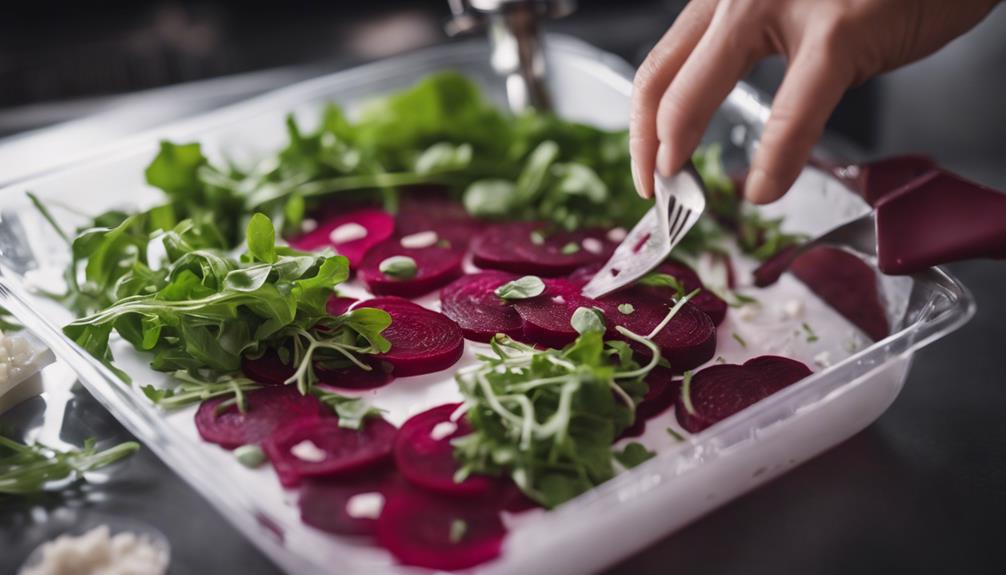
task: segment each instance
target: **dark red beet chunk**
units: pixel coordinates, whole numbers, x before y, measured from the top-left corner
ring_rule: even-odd
[[[658,366],[645,378],[649,388],[641,403],[636,406],[636,418],[634,424],[621,433],[620,438],[640,436],[645,430],[646,421],[660,415],[673,405],[678,395],[680,381],[673,380],[672,372],[665,368]]]
[[[388,498],[377,524],[376,534],[378,543],[387,550],[402,564],[441,570],[457,570],[472,567],[498,557],[506,530],[499,516],[499,502],[495,499],[471,499],[451,498],[413,489],[397,492]]]
[[[439,238],[447,241],[452,248],[464,249],[478,233],[483,230],[486,224],[470,216],[461,203],[433,193],[409,193],[402,197],[396,222],[399,237],[430,231],[436,232]]]
[[[870,205],[875,205],[882,199],[911,181],[937,168],[934,161],[929,156],[915,155],[902,155],[883,159],[868,163],[861,166],[856,184],[864,198]]]
[[[340,254],[346,256],[353,268],[359,266],[365,255],[371,248],[389,238],[394,233],[394,218],[384,211],[373,209],[363,209],[324,219],[316,229],[290,240],[290,245],[296,249],[306,251],[318,250],[327,247],[332,247]],[[342,242],[332,242],[332,233],[348,224],[356,224],[366,229],[367,233],[364,237]]]
[[[673,371],[679,373],[696,367],[711,359],[715,352],[716,340],[716,328],[709,316],[691,303],[686,303],[673,318],[652,340],[660,349],[662,356],[669,362]],[[608,320],[624,327],[641,336],[646,336],[663,320],[673,305],[673,301],[655,296],[639,286],[634,286],[597,300]],[[627,341],[639,353],[647,353],[647,348],[619,334],[611,334]],[[622,314],[617,307],[626,303],[631,304],[634,310],[631,314]]]
[[[358,300],[354,298],[338,296],[333,295],[328,299],[326,306],[326,310],[330,315],[337,316],[341,315],[347,312]]]
[[[345,389],[371,389],[387,384],[395,378],[392,374],[380,360],[370,360],[372,370],[366,371],[352,365],[337,369],[327,369],[319,365],[315,365],[315,372],[320,383],[336,388]],[[260,358],[254,359],[244,358],[242,364],[242,370],[248,378],[262,383],[274,385],[283,385],[285,380],[292,376],[295,370],[293,366],[282,363],[277,353],[272,350],[268,350]]]
[[[711,366],[695,373],[690,385],[690,399],[695,412],[689,412],[685,404],[683,395],[679,395],[676,407],[676,417],[683,428],[692,433],[697,433],[811,374],[811,370],[801,363],[790,359],[776,356],[762,356],[750,360],[743,365],[725,364]]]
[[[380,463],[390,456],[397,429],[381,418],[368,418],[360,430],[341,427],[337,417],[320,418],[291,421],[276,430],[263,443],[263,449],[270,459],[282,485],[288,487],[298,484],[301,479],[309,477],[336,477],[349,475]],[[309,442],[323,454],[318,460],[298,457],[294,450],[304,442]]]
[[[498,287],[519,277],[505,272],[487,271],[462,277],[441,290],[441,307],[444,314],[460,326],[466,338],[474,341],[487,342],[498,332],[519,339],[522,333],[522,320],[513,307],[513,302],[505,300],[496,295],[495,291]]]
[[[519,274],[530,274],[542,276],[557,276],[568,275],[580,267],[608,260],[615,247],[606,237],[602,230],[550,231],[549,224],[530,222],[513,222],[489,227],[473,241],[473,262],[479,267],[506,271]],[[533,238],[535,231],[545,238],[538,244]]]
[[[372,248],[360,263],[359,276],[367,285],[371,292],[378,295],[393,295],[405,297],[417,297],[428,293],[449,283],[462,274],[463,249],[435,245],[417,248],[407,248],[402,246],[399,238],[392,238]],[[398,279],[387,276],[379,269],[381,262],[393,256],[404,256],[414,259],[416,266],[416,275],[407,279]]]
[[[827,246],[820,246],[802,254],[790,265],[790,271],[824,301],[875,341],[885,338],[889,333],[889,327],[884,306],[881,300],[877,275],[872,268],[857,256],[841,249]]]
[[[347,505],[354,496],[369,493],[379,493],[386,498],[398,479],[393,466],[384,464],[344,478],[316,478],[304,480],[298,503],[301,519],[304,523],[327,532],[340,535],[373,535],[376,529],[377,519],[366,517],[353,517],[347,511]]]
[[[243,445],[259,443],[272,434],[274,430],[288,422],[319,419],[329,411],[312,395],[301,395],[293,386],[262,388],[245,393],[246,412],[241,414],[236,405],[232,405],[217,414],[218,407],[226,398],[214,398],[202,402],[195,415],[195,421],[198,432],[205,441],[217,444],[228,449],[233,449]]]
[[[431,409],[414,416],[404,423],[395,442],[394,455],[398,469],[407,480],[419,487],[448,495],[467,496],[486,495],[497,486],[497,482],[486,476],[472,475],[459,483],[454,481],[454,476],[460,467],[454,457],[454,448],[451,444],[452,439],[472,433],[471,427],[463,417],[455,422],[456,428],[444,437],[435,440],[431,434],[439,424],[450,424],[450,417],[460,404],[446,404]]]
[[[400,298],[384,297],[365,301],[358,307],[370,307],[384,310],[392,316],[392,324],[382,333],[392,344],[390,351],[374,357],[390,364],[395,377],[419,375],[444,370],[456,363],[463,353],[464,343],[462,331],[456,323],[444,315]]]
[[[580,285],[561,279],[545,279],[546,291],[538,297],[516,301],[513,306],[523,321],[523,330],[522,341],[554,348],[560,348],[574,341],[579,334],[569,324],[574,312],[580,307],[594,307],[598,302],[580,295]]]

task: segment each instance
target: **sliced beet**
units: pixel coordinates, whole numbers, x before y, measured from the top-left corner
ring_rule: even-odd
[[[402,564],[441,570],[458,570],[475,566],[498,557],[506,531],[501,519],[498,499],[471,499],[453,498],[415,489],[399,491],[387,498],[376,528],[377,541]]]
[[[436,244],[424,247],[409,248],[402,246],[400,238],[391,238],[372,248],[364,258],[359,267],[360,278],[365,282],[372,293],[379,295],[393,295],[405,297],[418,297],[445,285],[461,275],[464,250],[453,247],[445,247]],[[403,256],[411,258],[416,263],[416,273],[412,278],[402,279],[386,276],[379,268],[383,261],[394,256]]]
[[[855,184],[866,201],[871,205],[875,205],[886,196],[913,180],[937,168],[932,158],[922,155],[902,155],[882,159],[862,165],[859,170],[858,178]]]
[[[775,356],[761,356],[747,361],[744,365],[726,364],[710,366],[696,373],[691,381],[689,395],[694,412],[689,412],[685,404],[683,395],[679,395],[676,407],[676,417],[683,428],[692,433],[696,433],[738,412],[811,374],[811,370],[801,363],[791,359]]]
[[[513,307],[522,320],[523,328],[522,341],[554,348],[560,348],[573,342],[579,335],[570,324],[573,313],[580,307],[594,307],[598,302],[580,295],[580,285],[563,279],[548,279],[544,281],[546,288],[542,295],[529,299],[516,301]]]
[[[464,418],[452,423],[450,417],[460,404],[447,404],[436,407],[413,416],[402,425],[394,446],[394,456],[397,467],[405,479],[419,487],[448,495],[464,496],[487,495],[497,486],[497,481],[488,476],[472,475],[461,482],[456,482],[453,477],[459,468],[450,440],[472,433],[472,428]],[[454,428],[442,436],[434,437],[435,429],[442,424]]]
[[[728,308],[728,304],[713,292],[707,289],[696,272],[684,263],[670,260],[658,267],[656,271],[670,275],[678,279],[682,284],[687,293],[697,289],[701,290],[689,301],[694,305],[709,315],[714,324],[718,326],[725,318]],[[676,295],[671,288],[649,288],[655,290],[661,290],[664,297]],[[727,259],[725,264],[728,270],[728,279],[732,274],[732,267]]]
[[[350,515],[347,506],[355,496],[374,493],[386,498],[394,487],[397,480],[397,474],[392,464],[379,465],[348,477],[336,478],[313,478],[305,480],[301,488],[298,503],[301,520],[306,524],[330,533],[341,535],[373,535],[376,528],[377,518]]]
[[[350,365],[336,369],[328,369],[316,363],[315,372],[320,383],[339,389],[370,389],[382,386],[393,380],[394,376],[380,360],[372,359],[369,362],[372,368],[369,372],[354,365]],[[268,350],[260,358],[250,359],[245,357],[242,362],[242,370],[247,377],[262,383],[282,386],[286,380],[294,374],[295,368],[291,365],[283,363],[276,351]]]
[[[410,193],[403,196],[400,204],[396,222],[399,237],[432,231],[436,233],[439,239],[446,240],[452,248],[463,249],[485,227],[485,223],[470,216],[461,203],[434,193]]]
[[[685,303],[673,318],[652,340],[660,349],[663,358],[667,360],[676,374],[696,367],[711,359],[715,352],[716,342],[716,328],[709,316],[693,304]],[[607,319],[641,336],[646,336],[663,320],[674,304],[672,299],[655,296],[638,285],[598,299],[597,303],[604,311]],[[639,354],[648,354],[646,347],[620,334],[611,334],[627,341]],[[629,314],[623,314],[617,308],[623,304],[631,304],[633,311]]]
[[[790,266],[789,270],[823,300],[874,340],[878,341],[889,335],[889,327],[884,306],[881,300],[877,275],[869,265],[854,254],[838,248],[820,246],[801,254]]]
[[[466,338],[474,341],[487,342],[498,332],[519,339],[522,333],[522,323],[520,315],[514,310],[512,301],[505,300],[496,295],[495,291],[498,287],[519,277],[505,272],[495,271],[487,271],[479,273],[463,276],[441,290],[441,307],[444,314],[460,326]]]
[[[390,456],[397,429],[385,420],[374,417],[366,419],[361,429],[357,430],[341,427],[337,418],[333,416],[324,418],[293,420],[275,430],[262,444],[263,448],[273,465],[282,485],[288,487],[298,484],[301,479],[311,477],[332,477],[347,476],[385,461]],[[297,457],[296,451],[299,445],[308,442],[321,454],[318,459]]]
[[[402,377],[430,373],[447,369],[459,360],[465,347],[461,328],[445,315],[428,309],[404,299],[392,297],[381,297],[362,302],[359,307],[370,307],[384,310],[391,315],[392,323],[382,334],[392,345],[390,351],[373,357],[391,365],[393,376]]]
[[[481,268],[496,269],[519,274],[532,274],[542,276],[558,276],[567,275],[579,268],[594,263],[607,261],[614,249],[614,244],[607,239],[604,231],[597,229],[570,231],[552,229],[549,224],[533,222],[510,222],[489,227],[473,241],[473,262]]]
[[[325,218],[315,229],[300,236],[291,239],[289,243],[293,248],[305,251],[315,251],[329,246],[348,258],[352,268],[359,266],[367,252],[373,247],[388,239],[394,232],[395,221],[391,215],[381,210],[373,209],[363,209]],[[365,235],[355,237],[360,227],[365,231]],[[353,239],[340,240],[340,235]]]
[[[296,388],[288,386],[259,388],[245,393],[246,412],[242,413],[235,404],[218,412],[219,405],[228,398],[221,397],[209,399],[201,403],[195,415],[195,423],[200,436],[206,441],[217,444],[228,449],[234,449],[243,445],[259,443],[272,434],[275,429],[293,421],[311,421],[320,419],[329,412],[318,399],[311,395],[301,395]]]
[[[326,304],[326,310],[328,314],[335,316],[341,315],[347,312],[358,300],[354,298],[333,295],[328,300]]]

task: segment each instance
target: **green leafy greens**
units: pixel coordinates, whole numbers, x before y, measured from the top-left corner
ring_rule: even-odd
[[[27,495],[43,491],[54,482],[68,480],[73,481],[81,479],[86,472],[106,466],[137,451],[140,446],[134,442],[126,442],[98,452],[94,439],[88,439],[82,449],[62,451],[37,443],[30,445],[22,444],[0,435],[0,495]]]

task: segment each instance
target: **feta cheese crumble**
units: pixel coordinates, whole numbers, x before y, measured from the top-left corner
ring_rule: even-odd
[[[81,535],[62,535],[40,547],[38,558],[21,570],[20,575],[162,575],[166,573],[169,560],[169,553],[166,545],[148,535],[129,532],[122,532],[112,535],[108,525],[101,525]]]
[[[439,238],[435,231],[424,231],[402,237],[400,241],[400,245],[405,248],[414,249],[430,247],[436,244]]]
[[[39,394],[42,390],[40,385],[28,386],[25,382],[44,367],[54,361],[51,351],[31,335],[25,332],[11,334],[0,331],[0,413],[28,398]]]
[[[601,241],[595,238],[589,238],[589,237],[582,240],[581,244],[584,250],[591,253],[596,254],[602,253],[604,246]]]
[[[445,421],[437,424],[433,427],[430,433],[431,438],[436,441],[440,441],[454,433],[457,429],[457,424],[451,421]]]
[[[317,447],[311,440],[307,439],[295,445],[290,449],[290,453],[299,459],[309,462],[320,462],[326,459],[326,453]]]
[[[384,496],[378,492],[359,493],[349,498],[346,503],[346,512],[350,517],[362,519],[377,519],[380,515],[385,502]]]
[[[329,237],[330,241],[335,244],[339,244],[357,240],[367,237],[368,233],[367,229],[358,223],[352,222],[341,225],[335,228],[330,232]]]

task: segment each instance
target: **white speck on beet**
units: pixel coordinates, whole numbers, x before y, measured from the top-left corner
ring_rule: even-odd
[[[326,459],[326,453],[317,447],[310,439],[299,442],[290,449],[290,453],[299,459],[309,462],[319,462]]]
[[[566,303],[564,297],[560,295],[558,295],[551,298],[554,303],[559,304],[564,304]]]
[[[584,239],[581,243],[583,249],[589,252],[594,254],[598,254],[602,253],[604,247],[601,241],[595,238],[588,237]]]
[[[616,227],[608,231],[606,235],[607,239],[612,242],[619,243],[624,240],[627,235],[626,229],[621,227]]]
[[[340,244],[365,238],[368,234],[367,228],[355,222],[350,222],[341,225],[333,229],[329,236],[330,241],[335,244]]]
[[[457,429],[457,424],[452,421],[444,421],[435,425],[430,432],[430,437],[435,441],[439,441],[444,439],[454,433]]]
[[[400,245],[405,248],[414,249],[430,247],[436,244],[439,238],[435,231],[424,231],[402,237],[400,241]]]
[[[346,512],[350,517],[362,519],[377,519],[380,515],[385,502],[384,496],[378,492],[367,492],[354,495],[347,500],[346,505]]]
[[[315,230],[318,226],[318,222],[314,219],[310,218],[307,218],[302,221],[301,226],[301,231],[304,233],[309,233]]]

